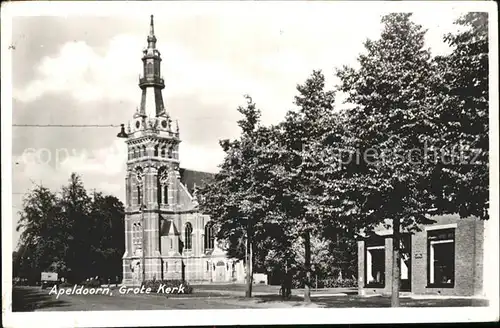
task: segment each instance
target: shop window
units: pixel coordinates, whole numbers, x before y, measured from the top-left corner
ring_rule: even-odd
[[[377,238],[373,240],[369,240],[365,242],[365,277],[366,287],[384,288],[385,284],[385,239],[381,238]]]
[[[455,269],[455,229],[444,229],[442,230],[433,230],[427,232],[428,260],[428,287],[454,287]]]

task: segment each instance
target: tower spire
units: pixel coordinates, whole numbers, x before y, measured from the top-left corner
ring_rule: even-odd
[[[148,48],[155,49],[157,39],[156,38],[154,32],[154,17],[152,14],[150,17],[150,31],[147,39],[148,43]]]
[[[151,21],[150,19],[150,37],[154,37],[154,17],[152,14],[150,17]]]
[[[161,91],[164,87],[164,81],[161,77],[160,65],[161,61],[160,53],[156,47],[157,40],[154,31],[154,18],[152,14],[150,17],[150,30],[147,39],[148,44],[146,49],[143,50],[143,55],[142,59],[143,63],[143,75],[139,77],[139,86],[142,90],[141,103],[139,113],[140,116],[145,117],[145,116],[154,117],[164,115],[164,105]]]

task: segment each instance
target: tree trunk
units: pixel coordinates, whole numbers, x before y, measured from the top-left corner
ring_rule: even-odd
[[[306,231],[304,243],[305,247],[305,261],[306,277],[304,295],[304,302],[309,303],[311,302],[310,295],[311,270],[311,266],[310,259],[311,261],[310,246],[310,233]]]
[[[400,221],[399,217],[393,219],[393,247],[392,256],[393,260],[392,265],[392,284],[391,303],[391,307],[399,307],[400,303],[399,301],[400,279],[400,238],[401,240],[400,231]]]
[[[246,288],[245,297],[249,298],[252,297],[252,282],[253,278],[252,269],[253,271],[252,264],[252,244],[251,240],[249,236],[247,236],[247,246],[246,277],[246,281],[247,285]]]

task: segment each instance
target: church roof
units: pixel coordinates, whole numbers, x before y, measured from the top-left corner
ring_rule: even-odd
[[[191,194],[194,189],[195,185],[199,187],[211,182],[214,180],[215,174],[206,172],[197,171],[181,168],[180,170],[181,181],[186,187]]]
[[[160,234],[161,236],[165,236],[169,235],[172,225],[173,227],[173,234],[176,235],[180,235],[180,234],[176,226],[172,221],[168,220],[162,220],[162,222]]]

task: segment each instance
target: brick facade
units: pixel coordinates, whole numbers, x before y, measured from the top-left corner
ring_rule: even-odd
[[[444,215],[431,218],[437,223],[421,227],[422,231],[414,233],[411,237],[411,266],[410,270],[412,294],[428,294],[450,296],[479,296],[484,295],[483,284],[484,222],[474,218],[461,219],[456,215]],[[429,281],[430,259],[428,239],[430,231],[442,231],[442,229],[451,229],[454,233],[454,283],[450,286],[429,287]],[[377,294],[390,294],[392,279],[392,241],[390,237],[391,231],[381,229],[375,232],[385,238],[385,283],[383,287],[372,288],[366,285],[366,261],[365,257],[367,240],[358,241],[358,287],[360,295]]]

